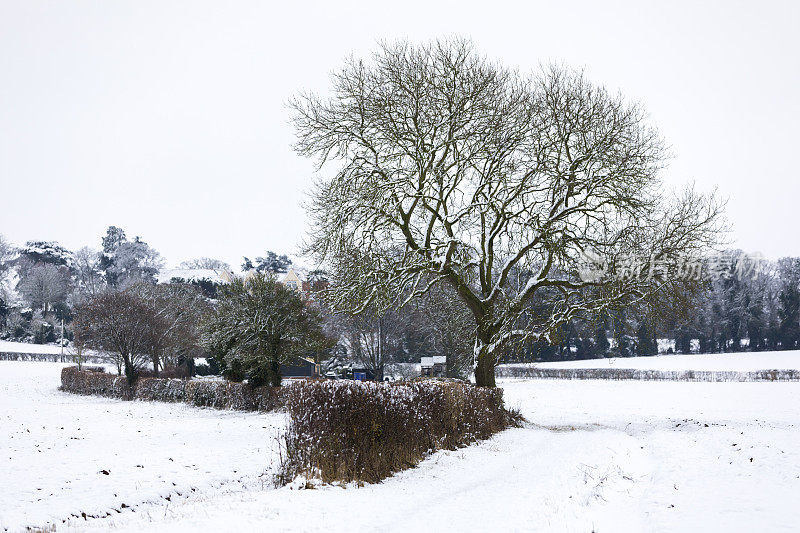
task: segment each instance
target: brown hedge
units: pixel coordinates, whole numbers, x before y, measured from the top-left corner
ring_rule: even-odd
[[[281,406],[280,390],[269,387],[250,388],[247,384],[224,381],[190,381],[178,379],[153,378],[149,377],[138,379],[132,389],[128,388],[126,377],[108,374],[92,369],[78,371],[77,367],[65,367],[61,372],[62,390],[76,394],[98,395],[123,399],[135,399],[148,401],[183,402],[202,407],[254,411],[269,411]]]
[[[291,418],[285,438],[285,459],[276,480],[278,484],[286,483],[298,476],[321,478],[323,482],[378,481],[397,471],[415,465],[428,454],[439,449],[455,449],[488,437],[514,423],[514,416],[504,409],[501,390],[476,387],[462,382],[430,380],[398,384],[343,381],[303,381],[284,388],[285,403]]]
[[[79,371],[77,366],[63,368],[61,374],[62,390],[81,394],[94,395],[126,399],[130,399],[132,396],[125,377],[105,373],[102,369],[92,368]]]

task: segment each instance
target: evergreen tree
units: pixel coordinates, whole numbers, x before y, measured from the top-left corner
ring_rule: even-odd
[[[242,270],[247,272],[254,270],[257,272],[263,272],[275,274],[279,274],[286,273],[291,266],[292,262],[287,255],[279,255],[269,250],[264,257],[256,257],[254,262],[247,257],[243,258]]]
[[[641,356],[648,356],[657,355],[658,351],[657,341],[656,340],[653,333],[646,320],[641,320],[637,328],[636,333],[637,342],[636,343],[636,355]]]
[[[305,306],[297,292],[283,285],[272,274],[258,273],[246,279],[235,279],[229,284],[221,287],[217,307],[208,316],[203,325],[204,344],[218,360],[225,374],[232,377],[245,375],[253,386],[268,384],[276,386],[281,382],[280,365],[290,362],[293,357],[307,354],[315,349],[314,340],[320,337],[321,319],[316,308]]]

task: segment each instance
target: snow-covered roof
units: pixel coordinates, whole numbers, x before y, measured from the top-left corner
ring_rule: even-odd
[[[226,276],[226,272],[222,270],[206,269],[179,269],[167,269],[160,271],[157,277],[159,283],[169,283],[172,279],[179,278],[188,282],[206,280],[217,283],[224,283],[228,282],[230,278]]]
[[[296,266],[292,266],[288,268],[287,272],[280,277],[281,281],[286,281],[292,279],[295,277],[302,282],[307,281],[307,272],[304,268]]]
[[[420,363],[422,367],[432,367],[437,364],[446,364],[446,356],[422,356]]]

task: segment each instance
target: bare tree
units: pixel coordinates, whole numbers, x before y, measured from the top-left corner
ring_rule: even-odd
[[[180,264],[180,267],[186,269],[206,269],[226,271],[226,272],[231,271],[231,265],[221,260],[205,257],[201,257],[185,261]]]
[[[2,278],[11,265],[10,261],[12,258],[14,253],[14,249],[12,245],[8,242],[2,234],[0,234],[0,278]]]
[[[720,205],[690,190],[671,201],[661,191],[659,176],[664,160],[664,148],[657,131],[646,124],[644,111],[586,80],[582,74],[554,66],[528,78],[478,56],[469,42],[444,40],[418,47],[405,43],[382,46],[370,63],[352,59],[333,78],[333,96],[327,100],[308,93],[293,101],[299,154],[316,158],[320,167],[335,166],[335,172],[317,184],[309,209],[314,224],[306,250],[344,275],[333,278],[331,308],[338,312],[358,312],[368,307],[378,294],[394,293],[396,306],[425,293],[438,283],[449,284],[474,317],[475,378],[478,385],[495,386],[494,369],[507,344],[525,339],[551,341],[558,328],[571,319],[655,290],[667,281],[665,276],[645,281],[612,277],[584,280],[578,274],[587,251],[611,266],[630,253],[663,261],[704,248],[715,239]],[[552,302],[546,315],[531,312],[531,301],[546,297]]]
[[[25,276],[19,283],[18,289],[28,304],[35,309],[41,309],[45,317],[54,305],[64,302],[70,290],[71,275],[69,269],[64,266],[59,266],[49,263],[38,263],[27,269]]]
[[[413,326],[419,328],[427,337],[427,343],[431,348],[432,353],[446,358],[446,377],[463,377],[471,371],[473,339],[475,324],[473,316],[460,300],[454,290],[447,284],[434,285],[423,297],[418,298],[411,316]]]
[[[102,262],[109,285],[124,288],[141,281],[153,282],[156,275],[163,266],[164,262],[159,253],[138,237],[131,241],[124,241],[124,232],[121,237],[123,241],[114,248],[112,252],[104,252]],[[107,245],[106,240],[112,236],[104,238],[104,251]],[[109,227],[110,234],[113,227]]]
[[[80,346],[106,352],[119,369],[124,369],[130,387],[135,382],[138,373],[149,361],[149,349],[154,343],[152,336],[153,331],[154,315],[152,307],[132,291],[108,291],[93,297],[75,308],[73,325],[76,341]]]
[[[84,247],[73,253],[73,268],[75,273],[76,289],[83,297],[89,297],[97,294],[104,289],[106,285],[104,277],[101,271],[101,253],[88,247]]]
[[[351,359],[356,363],[372,371],[376,380],[383,381],[386,366],[393,362],[398,348],[398,339],[402,331],[402,324],[396,311],[390,309],[381,311],[370,309],[355,315],[347,315],[341,317],[340,327],[343,332],[343,339]]]
[[[153,285],[144,281],[130,286],[127,291],[135,295],[148,306],[151,312],[151,322],[149,336],[149,344],[144,350],[150,357],[154,373],[158,375],[161,369],[177,366],[180,358],[190,357],[200,345],[200,330],[199,325],[203,314],[209,310],[209,305],[197,287],[188,284],[176,283]]]
[[[9,305],[11,298],[11,287],[12,283],[9,275],[14,254],[14,248],[0,233],[0,326],[5,326],[6,321],[6,317],[9,311]]]

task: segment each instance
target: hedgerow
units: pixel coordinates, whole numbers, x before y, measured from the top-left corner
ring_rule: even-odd
[[[102,367],[86,367],[83,371],[79,371],[77,366],[63,368],[61,374],[62,390],[81,394],[94,395],[126,399],[130,399],[132,395],[131,391],[124,376],[117,376],[105,373]]]
[[[400,384],[342,381],[303,381],[284,388],[284,403],[290,415],[290,424],[285,436],[285,458],[275,483],[284,484],[299,476],[318,478],[325,482],[376,482],[398,471],[415,465],[428,454],[439,449],[455,449],[489,437],[515,423],[515,416],[504,409],[501,389],[480,388],[463,382],[427,380]]]
[[[179,379],[153,378],[139,378],[130,389],[125,377],[106,374],[102,368],[78,371],[77,367],[65,367],[61,373],[62,390],[79,394],[98,395],[123,399],[134,399],[151,401],[182,402],[201,407],[254,411],[269,411],[278,408],[281,404],[280,389],[272,387],[251,387],[247,384],[224,381],[191,381]]]

